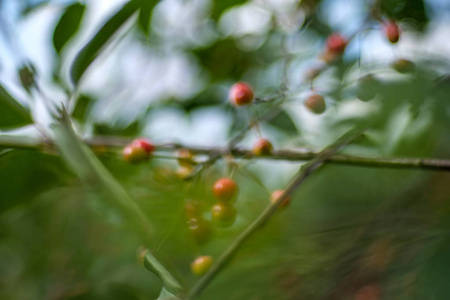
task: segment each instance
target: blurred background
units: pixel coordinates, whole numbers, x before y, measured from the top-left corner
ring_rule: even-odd
[[[282,112],[259,126],[260,133],[274,144],[275,149],[297,149],[320,150],[351,128],[371,119],[374,125],[362,137],[343,150],[345,154],[374,157],[448,158],[450,153],[448,96],[450,92],[450,2],[445,0],[261,0],[245,1],[179,0],[147,1],[129,18],[118,22],[113,16],[129,2],[122,0],[51,1],[1,0],[0,5],[0,139],[25,138],[34,141],[52,137],[53,112],[64,103],[83,138],[90,139],[103,135],[128,139],[144,135],[156,143],[183,143],[193,146],[223,147],[252,120],[277,107]],[[291,206],[275,215],[268,225],[249,241],[203,293],[199,299],[358,299],[450,299],[450,290],[446,280],[450,263],[449,208],[450,176],[445,172],[368,168],[328,164],[312,176],[294,193]],[[0,299],[157,299],[162,286],[158,278],[144,269],[136,256],[146,244],[115,211],[90,193],[66,163],[50,149],[42,151],[7,147],[0,143]],[[260,214],[269,203],[270,191],[284,188],[302,163],[263,159],[241,160],[233,176],[239,186],[236,223],[228,229],[213,228],[213,236],[205,243],[198,244],[188,228],[184,207],[188,198],[201,201],[206,220],[214,200],[211,189],[215,181],[226,174],[226,163],[219,161],[190,180],[180,179],[178,161],[156,158],[142,165],[130,165],[121,160],[120,149],[95,149],[101,161],[137,203],[157,230],[152,245],[168,264],[192,287],[197,280],[188,267],[197,255],[219,256],[241,231]],[[107,21],[117,25],[113,32],[103,32],[108,39],[97,58],[88,65],[81,80],[74,80],[72,71],[77,55]],[[228,88],[238,80],[250,83],[259,99],[271,98],[271,103],[262,101],[248,109],[237,109],[228,103]],[[320,59],[327,36],[334,32],[352,38],[342,58],[329,66]],[[312,86],[306,74],[315,69],[323,70],[314,81],[313,89],[325,97],[327,112],[315,116],[302,105]],[[370,17],[374,9],[385,19],[396,19],[401,29],[400,41],[393,45],[386,39],[380,22]],[[360,101],[360,78],[370,74],[375,78],[363,91],[376,89],[373,101]],[[414,71],[403,73],[391,66],[401,58],[414,64]],[[251,130],[238,146],[249,149],[259,134]],[[282,97],[274,96],[284,87],[288,92]],[[31,117],[20,115],[24,109]]]

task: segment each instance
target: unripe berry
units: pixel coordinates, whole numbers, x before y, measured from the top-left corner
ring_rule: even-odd
[[[262,139],[258,139],[253,146],[252,151],[253,154],[257,156],[263,156],[272,155],[273,151],[273,145],[266,139],[260,138]]]
[[[213,192],[214,196],[218,199],[218,201],[226,203],[233,202],[238,191],[238,189],[237,185],[232,179],[228,178],[222,178],[218,180],[214,184],[213,188]]]
[[[201,204],[198,200],[189,199],[187,200],[186,201],[185,206],[184,206],[186,214],[188,217],[189,218],[194,218],[201,217],[203,213],[202,205]]]
[[[191,270],[195,275],[200,276],[204,275],[211,267],[213,264],[213,258],[210,256],[200,256],[193,261],[191,265]]]
[[[232,104],[236,106],[241,106],[249,104],[253,101],[254,97],[254,95],[251,87],[246,83],[242,82],[238,82],[233,85],[230,90],[229,95],[229,99]]]
[[[135,140],[130,144],[125,147],[122,154],[123,154],[123,158],[128,162],[133,163],[137,163],[145,160],[149,158],[154,150],[155,148],[153,144],[152,144],[148,140],[140,138],[142,139],[137,139]]]
[[[188,223],[188,227],[193,237],[198,244],[203,244],[207,242],[210,238],[212,234],[211,226],[209,221],[205,220],[200,216],[197,216],[199,217],[189,219]]]
[[[182,148],[177,151],[177,159],[180,166],[185,167],[191,167],[196,164],[195,163],[192,159],[193,156],[192,153],[189,149]]]
[[[281,196],[284,192],[284,190],[275,190],[271,195],[271,202],[273,203],[277,201]],[[279,206],[278,208],[280,209],[285,207],[289,205],[291,200],[291,197],[289,196],[287,196]]]
[[[413,72],[415,68],[415,64],[412,62],[406,59],[398,59],[391,63],[391,67],[400,73],[408,73]]]
[[[326,108],[326,104],[324,99],[321,95],[317,94],[313,94],[307,98],[304,103],[305,107],[312,112],[316,114],[320,114],[324,112]]]
[[[123,154],[124,161],[125,160],[130,163],[137,163],[143,161],[147,158],[147,155],[145,151],[141,148],[132,146],[133,145],[129,145],[124,148],[122,155]]]
[[[341,55],[345,51],[348,41],[338,33],[333,33],[327,38],[326,43],[326,51],[329,52],[335,53]]]
[[[383,25],[383,29],[386,36],[388,40],[392,43],[397,43],[399,39],[400,35],[400,31],[398,25],[393,21],[388,21]]]
[[[356,88],[356,97],[362,101],[369,101],[373,99],[376,95],[379,88],[379,82],[375,79],[373,75],[369,74],[358,79],[357,85]]]
[[[227,204],[222,203],[218,203],[213,206],[211,210],[212,214],[212,219],[214,223],[215,224],[222,227],[228,227],[232,225],[235,221],[237,212],[234,206]]]
[[[191,167],[187,167],[181,166],[176,170],[176,174],[178,178],[182,179],[186,179],[191,175],[193,168]]]

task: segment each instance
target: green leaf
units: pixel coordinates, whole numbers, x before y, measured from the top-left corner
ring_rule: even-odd
[[[56,51],[59,54],[66,43],[75,35],[79,28],[85,11],[85,5],[78,3],[74,3],[66,8],[59,21],[54,31],[53,36],[53,44]]]
[[[414,299],[450,299],[450,287],[448,284],[447,276],[450,265],[450,239],[447,238],[436,245],[433,252],[426,260],[422,267],[418,278],[418,282],[417,286],[420,294]]]
[[[93,100],[92,98],[86,95],[82,94],[77,98],[76,105],[72,113],[72,117],[80,121],[84,121],[92,105],[91,104]]]
[[[277,116],[267,122],[283,132],[284,133],[297,136],[299,133],[299,131],[297,127],[294,123],[291,118],[285,111],[281,111]]]
[[[19,104],[8,92],[4,87],[0,85],[0,129],[24,126],[32,123],[32,119],[29,111],[24,107]]]
[[[128,136],[133,137],[137,135],[141,131],[141,127],[139,121],[137,120],[129,124],[122,126],[119,124],[105,124],[107,123],[94,124],[93,132],[97,135],[109,135]]]
[[[13,207],[30,201],[42,192],[52,187],[61,185],[64,181],[64,175],[68,175],[67,171],[61,164],[60,160],[54,157],[34,151],[24,150],[13,150],[0,155],[0,193],[1,197],[0,206],[0,213]]]
[[[77,84],[85,72],[91,64],[100,54],[104,48],[110,41],[114,35],[121,27],[140,7],[140,1],[130,1],[124,5],[121,9],[108,20],[96,34],[77,55],[71,67],[70,73],[71,79],[74,84]]]
[[[173,296],[173,294],[179,294],[184,290],[182,285],[180,284],[178,280],[174,278],[172,274],[160,263],[148,249],[144,258],[144,267],[148,270],[155,274],[163,283],[164,288],[159,298],[157,299],[164,299],[171,298],[168,296]],[[170,293],[162,298],[163,292]],[[177,299],[176,297],[172,299]]]
[[[157,3],[157,1],[145,0],[140,0],[143,2],[142,5],[141,9],[139,10],[138,23],[139,27],[142,31],[144,34],[148,35],[149,33],[151,19],[152,13],[154,7]]]
[[[429,21],[429,19],[426,12],[425,5],[423,0],[382,0],[381,5],[382,12],[389,16],[391,18],[398,20],[402,20],[415,21],[419,30],[423,30],[425,26]]]

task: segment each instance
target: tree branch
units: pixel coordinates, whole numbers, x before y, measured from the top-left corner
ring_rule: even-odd
[[[276,150],[271,156],[255,156],[250,149],[232,148],[230,151],[226,148],[220,148],[193,146],[177,143],[165,143],[156,145],[158,152],[153,156],[160,159],[177,159],[176,155],[170,155],[164,153],[171,153],[176,150],[182,148],[189,149],[193,154],[220,157],[229,154],[236,158],[247,159],[279,160],[296,162],[303,161],[308,161],[317,157],[320,154],[317,152],[301,150]],[[365,157],[345,155],[333,155],[325,162],[329,164],[346,165],[364,167],[384,168],[407,169],[419,169],[439,171],[450,171],[450,160],[427,158],[385,158]],[[8,148],[38,150],[51,149],[54,145],[50,143],[43,142],[39,140],[26,137],[0,135],[0,147]],[[103,136],[86,140],[86,143],[93,148],[103,148],[114,151],[123,148],[126,144],[131,142],[131,139]]]

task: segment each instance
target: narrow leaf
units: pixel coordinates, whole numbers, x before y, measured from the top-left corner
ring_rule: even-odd
[[[8,92],[4,87],[0,85],[0,129],[8,128],[13,127],[17,127],[27,125],[32,123],[32,119],[29,110],[19,104]]]
[[[142,31],[147,35],[149,34],[149,30],[151,19],[152,12],[154,7],[157,3],[157,1],[145,0],[141,0],[142,2],[142,6],[139,12],[138,23],[139,26]]]
[[[97,33],[77,55],[71,67],[70,73],[71,79],[74,84],[77,84],[89,66],[98,56],[116,32],[140,7],[140,1],[130,1],[124,5],[121,9],[108,20]]]
[[[85,143],[81,141],[73,129],[72,124],[67,113],[63,111],[63,115],[58,123],[54,124],[53,128],[56,138],[55,143],[66,162],[78,176],[88,189],[95,194],[100,196],[104,202],[121,212],[148,238],[152,235],[153,228],[152,227],[143,213],[122,187],[102,164]]]
[[[67,112],[63,109],[62,116],[58,123],[54,124],[53,128],[56,138],[55,142],[62,156],[66,162],[82,181],[89,192],[99,195],[104,202],[123,214],[127,218],[127,222],[135,225],[135,228],[140,231],[147,241],[152,237],[154,229],[140,209],[123,188],[103,165],[84,142],[80,140],[74,129]],[[178,282],[157,258],[148,251],[144,259],[149,262],[150,268],[163,282],[166,289],[171,292],[177,291],[178,292],[182,291],[182,287]]]
[[[171,293],[169,295],[175,294],[176,295],[180,294],[183,290],[183,286],[179,282],[178,280],[174,278],[172,274],[160,263],[148,249],[144,258],[144,264],[145,268],[155,274],[162,282],[164,287],[163,291]],[[165,297],[160,299],[166,299]],[[163,295],[163,293],[160,294]]]
[[[79,28],[85,11],[85,5],[78,3],[74,3],[66,8],[59,21],[54,31],[53,38],[53,44],[56,51],[59,54],[62,49],[67,42],[75,35]]]

